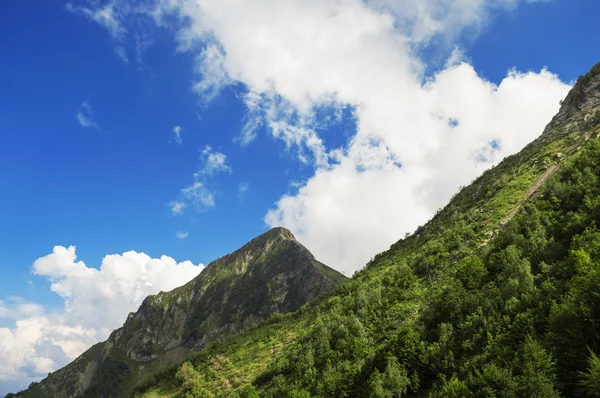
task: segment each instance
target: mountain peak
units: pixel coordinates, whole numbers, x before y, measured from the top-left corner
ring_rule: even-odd
[[[258,239],[264,236],[270,239],[275,238],[280,238],[290,240],[296,240],[295,236],[293,235],[291,231],[283,227],[274,227],[269,230],[255,239]]]
[[[246,249],[251,248],[258,246],[263,246],[269,242],[278,241],[297,241],[295,237],[292,232],[285,228],[281,227],[275,227],[262,234],[252,239],[245,245],[241,248],[236,251],[242,251]]]
[[[251,240],[241,248],[212,262],[193,280],[174,290],[147,297],[137,312],[130,314],[123,327],[114,331],[106,342],[96,345],[68,366],[54,373],[40,383],[35,383],[20,397],[97,396],[130,395],[134,386],[164,368],[183,361],[189,353],[199,350],[210,343],[240,332],[276,314],[292,312],[346,280],[345,276],[317,261],[309,251],[297,241],[290,231],[281,227],[276,227]]]

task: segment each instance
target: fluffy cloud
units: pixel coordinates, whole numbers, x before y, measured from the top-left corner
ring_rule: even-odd
[[[568,87],[547,71],[523,74],[512,72],[497,87],[481,79],[469,65],[462,64],[443,71],[425,86],[414,93],[432,114],[422,113],[423,120],[413,121],[407,116],[394,117],[393,107],[398,104],[414,115],[425,110],[418,105],[392,103],[387,111],[373,112],[361,109],[360,121],[372,123],[373,129],[382,133],[376,144],[357,135],[346,150],[338,155],[336,164],[318,170],[295,194],[282,197],[264,219],[271,225],[285,225],[292,228],[299,238],[323,261],[343,270],[351,272],[359,268],[374,254],[384,250],[406,233],[423,223],[456,192],[459,186],[467,184],[480,173],[506,156],[520,149],[539,134],[558,108],[558,99],[564,96]],[[403,137],[395,131],[415,132]]]
[[[315,174],[290,195],[283,196],[265,216],[266,224],[286,226],[323,261],[349,273],[361,267],[371,257],[426,220],[463,185],[537,136],[558,108],[569,87],[547,70],[525,73],[511,70],[497,86],[481,77],[462,57],[455,40],[467,29],[474,34],[495,13],[535,0],[283,0],[275,2],[268,0],[161,0],[141,2],[161,27],[173,20],[180,49],[196,53],[199,79],[193,87],[205,101],[215,97],[225,85],[235,84],[246,90],[242,99],[247,109],[237,142],[249,146],[262,128],[267,131],[302,162],[313,165]],[[352,108],[357,130],[347,143],[337,148],[328,148],[319,134],[324,108],[336,118],[342,108]],[[428,60],[419,56],[432,42],[437,44],[437,59],[448,58],[447,64],[433,76],[425,75]]]
[[[5,394],[4,388],[16,389],[24,387],[33,380],[39,379],[74,359],[93,344],[106,339],[112,330],[122,325],[129,312],[136,310],[147,295],[170,290],[187,282],[199,274],[203,265],[195,265],[188,261],[178,263],[170,257],[151,258],[145,254],[132,251],[117,255],[105,256],[99,269],[88,267],[83,261],[76,261],[75,247],[56,246],[52,253],[36,260],[32,272],[51,281],[51,290],[59,295],[65,301],[62,310],[46,313],[40,305],[25,302],[18,298],[13,298],[9,306],[0,302],[0,318],[17,319],[14,328],[0,328],[0,383],[3,387],[0,392]]]
[[[442,0],[410,1],[361,1],[355,0],[259,2],[174,0],[161,8],[163,13],[176,12],[187,23],[179,32],[182,48],[195,51],[195,44],[210,42],[201,53],[212,47],[220,55],[206,65],[210,73],[203,73],[203,86],[213,90],[231,81],[243,83],[248,91],[244,101],[248,109],[239,143],[249,144],[263,125],[303,162],[313,164],[316,172],[294,194],[283,196],[264,218],[268,225],[285,225],[322,260],[338,269],[351,272],[361,267],[368,259],[426,220],[463,185],[537,136],[558,108],[569,87],[547,70],[523,73],[511,70],[500,84],[494,85],[477,74],[473,67],[461,61],[461,51],[448,46],[448,64],[434,76],[425,77],[425,61],[415,54],[435,36],[451,42],[462,29],[481,27],[490,11],[518,6],[516,0],[477,0],[454,2]],[[357,127],[356,135],[343,147],[327,149],[316,131],[320,122],[316,110],[328,106],[334,113],[343,106],[353,106]],[[205,81],[216,75],[212,85]]]

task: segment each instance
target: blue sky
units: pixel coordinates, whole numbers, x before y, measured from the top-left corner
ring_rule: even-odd
[[[430,28],[424,15],[402,14],[384,1],[351,6],[375,31],[359,37],[362,25],[354,22],[357,31],[344,30],[344,21],[332,21],[330,34],[338,41],[314,41],[322,57],[315,61],[315,49],[298,42],[298,36],[276,35],[277,25],[267,27],[269,47],[258,40],[241,43],[237,30],[260,28],[262,15],[246,10],[248,20],[258,23],[237,29],[235,17],[219,20],[207,11],[183,7],[164,10],[160,22],[118,6],[123,3],[84,2],[9,0],[0,5],[0,129],[2,140],[0,147],[0,304],[12,309],[13,316],[0,316],[0,327],[15,332],[15,322],[29,313],[18,312],[19,303],[36,304],[35,315],[61,312],[67,299],[50,290],[50,282],[69,280],[69,275],[41,271],[33,275],[32,264],[58,246],[77,246],[77,257],[90,268],[99,268],[105,255],[136,251],[157,259],[163,255],[204,265],[277,224],[290,228],[319,258],[350,274],[370,257],[423,222],[462,185],[526,143],[518,137],[536,138],[573,80],[599,61],[600,43],[594,39],[600,4],[591,0],[558,0],[533,2],[501,0],[502,7],[474,0],[475,17],[464,22],[465,9],[439,16],[439,27]],[[461,137],[454,145],[468,146],[460,168],[446,168],[442,162],[457,163],[445,151],[443,157],[434,151],[447,146],[444,136],[426,116],[407,123],[400,106],[383,111],[376,104],[404,104],[411,89],[423,97],[423,114],[458,119]],[[478,136],[481,124],[473,115],[482,112],[468,106],[469,97],[491,99],[489,118],[505,121],[490,136]],[[182,192],[196,181],[212,196],[214,205],[200,209]],[[379,78],[397,67],[404,79],[390,84],[390,93],[368,87],[386,87]],[[251,143],[244,145],[239,136],[250,120],[260,124]],[[221,169],[206,169],[211,154],[225,156]],[[395,58],[386,59],[399,36],[410,38],[407,46],[400,44]],[[446,169],[457,177],[438,183],[430,176]],[[253,113],[246,100],[249,92],[259,96],[258,114]],[[113,5],[110,21],[95,18],[106,4]],[[306,34],[320,32],[319,15],[307,14],[306,19],[317,18]],[[40,377],[27,367],[19,384]],[[173,214],[172,202],[187,203],[182,215]],[[469,159],[474,152],[487,154],[485,165]],[[369,73],[369,57],[375,65],[393,65]],[[396,30],[388,30],[383,13],[395,21]],[[291,61],[271,68],[270,57]],[[522,92],[538,93],[515,105]],[[513,67],[522,74],[508,80],[507,74]],[[217,52],[217,63],[206,55],[211,47]],[[384,202],[370,201],[369,193],[386,198]],[[174,127],[181,127],[181,144],[175,139]],[[434,81],[424,94],[421,83]],[[369,85],[355,87],[363,77]],[[366,146],[351,146],[363,138]],[[443,0],[431,0],[432,9]],[[467,104],[458,110],[452,102]],[[500,149],[485,143],[498,141]],[[330,7],[351,7],[342,2]],[[330,67],[332,74],[318,74]],[[328,188],[340,195],[328,196]]]

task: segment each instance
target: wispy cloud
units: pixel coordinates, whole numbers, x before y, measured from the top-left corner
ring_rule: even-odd
[[[94,114],[93,109],[91,105],[88,101],[85,101],[81,104],[80,109],[76,115],[76,118],[80,125],[85,128],[91,127],[100,130],[99,126],[94,120]]]
[[[169,204],[174,215],[181,215],[188,204],[199,212],[205,211],[215,206],[215,184],[210,182],[217,173],[231,173],[232,169],[227,163],[227,156],[221,152],[213,151],[212,147],[207,145],[201,151],[200,157],[201,165],[196,172],[192,174],[193,182],[180,191],[179,199],[171,202]]]
[[[158,23],[159,16],[154,13],[155,6],[149,2],[145,4],[141,2],[132,2],[120,0],[109,0],[103,4],[97,0],[89,0],[86,5],[74,5],[70,2],[66,6],[66,10],[74,14],[80,15],[97,24],[108,32],[112,40],[114,53],[126,64],[130,64],[130,54],[132,55],[140,71],[144,71],[147,66],[143,59],[143,54],[154,42],[152,35],[153,29],[151,19]],[[130,30],[124,26],[132,23],[135,27]]]
[[[6,303],[0,300],[0,318],[6,318],[12,320],[17,320],[26,317],[38,316],[44,314],[45,310],[43,306],[36,303],[30,302],[18,296],[12,296],[8,297],[9,302]]]
[[[181,135],[182,131],[182,127],[181,127],[177,125],[175,126],[174,126],[172,130],[174,134],[174,138],[178,145],[182,145],[182,140]]]
[[[199,181],[195,181],[187,187],[182,189],[181,192],[183,198],[190,202],[197,211],[202,211],[206,210],[215,206],[214,192],[206,187],[205,184]]]
[[[238,198],[243,199],[241,198],[245,197],[246,192],[250,189],[250,184],[247,182],[241,182],[238,186]]]
[[[202,175],[210,177],[219,172],[226,172],[231,173],[232,171],[231,167],[226,164],[226,155],[220,152],[214,152],[211,146],[207,145],[201,152],[201,156],[200,159],[204,161],[204,166],[197,172]]]
[[[244,117],[242,129],[240,135],[236,139],[242,146],[246,146],[256,138],[258,131],[264,124],[264,118],[265,118],[263,106],[264,102],[263,98],[260,94],[250,91],[244,95],[243,100],[246,106],[246,113]]]
[[[208,44],[197,57],[197,72],[201,77],[193,86],[194,91],[199,94],[206,105],[219,94],[223,88],[233,82],[224,66],[225,55],[220,47],[214,44]]]
[[[190,233],[186,232],[177,231],[176,233],[176,237],[179,239],[184,239],[188,237]]]
[[[114,52],[122,59],[124,63],[129,63],[126,51],[123,45],[128,31],[123,24],[124,15],[119,10],[116,1],[112,1],[107,4],[96,8],[80,6],[75,6],[67,2],[66,9],[71,12],[82,15],[92,21],[97,23],[102,27],[107,30],[109,34],[115,43],[114,48]]]
[[[173,215],[181,215],[183,214],[186,207],[187,207],[186,203],[185,203],[181,201],[170,201],[169,206]]]

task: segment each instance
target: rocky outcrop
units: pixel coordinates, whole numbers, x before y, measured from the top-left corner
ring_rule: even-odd
[[[578,79],[576,84],[563,101],[559,111],[545,129],[541,137],[548,138],[557,134],[563,134],[575,131],[587,131],[591,127],[597,126],[600,122],[600,80],[600,62],[587,73]]]

